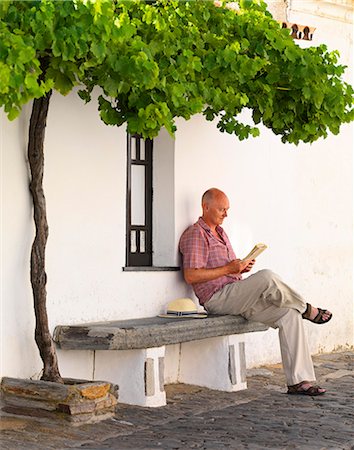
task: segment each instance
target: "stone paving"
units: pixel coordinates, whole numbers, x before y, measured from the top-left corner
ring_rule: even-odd
[[[116,449],[122,450],[157,449],[206,449],[210,450],[229,449],[286,449],[323,450],[354,449],[354,352],[341,352],[315,356],[314,361],[319,384],[329,390],[325,395],[318,397],[292,396],[286,395],[285,383],[280,364],[248,370],[248,390],[228,393],[187,385],[171,385],[167,387],[168,405],[160,408],[145,408],[119,404],[115,418],[96,424],[77,427],[40,418],[28,418],[2,413],[0,424],[1,435],[0,448],[5,450],[40,450],[89,449],[93,450]]]

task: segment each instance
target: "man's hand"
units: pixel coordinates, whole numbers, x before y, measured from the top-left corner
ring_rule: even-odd
[[[256,261],[255,259],[251,260],[247,260],[244,262],[248,263],[246,267],[241,273],[246,273],[252,270],[253,267]]]
[[[229,270],[229,274],[240,274],[248,272],[251,270],[255,262],[255,260],[245,260],[236,259],[227,264],[227,266]]]

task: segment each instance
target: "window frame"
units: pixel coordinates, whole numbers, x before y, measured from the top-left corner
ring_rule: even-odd
[[[152,267],[152,256],[153,250],[152,246],[153,224],[152,220],[153,196],[153,140],[149,139],[144,140],[139,134],[132,135],[127,132],[127,184],[126,207],[126,267]],[[144,225],[137,225],[132,223],[132,166],[140,166],[145,168],[144,199],[144,213],[145,221]],[[134,232],[136,239],[136,251],[132,251],[132,238]],[[141,252],[141,238],[143,232],[145,235],[145,248]],[[142,149],[142,145],[144,149],[144,159],[141,159]],[[135,158],[131,157],[135,145]]]

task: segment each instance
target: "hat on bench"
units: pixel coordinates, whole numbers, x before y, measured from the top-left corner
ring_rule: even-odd
[[[167,310],[166,314],[160,314],[159,317],[166,318],[206,318],[208,314],[204,313],[198,313],[195,303],[191,299],[187,298],[182,298],[171,301],[167,306]]]

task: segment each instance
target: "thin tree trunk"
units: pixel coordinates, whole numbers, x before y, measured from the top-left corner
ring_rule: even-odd
[[[31,281],[34,300],[35,318],[36,318],[35,339],[44,365],[42,378],[40,379],[55,382],[63,382],[59,372],[57,357],[55,347],[49,329],[46,305],[46,284],[47,278],[45,270],[45,251],[48,235],[48,227],[46,213],[46,205],[43,187],[44,155],[44,142],[46,122],[50,98],[52,92],[50,91],[47,95],[39,99],[35,99],[33,103],[29,132],[28,155],[31,176],[30,189],[33,198],[34,214],[36,233],[32,247],[31,258]]]

